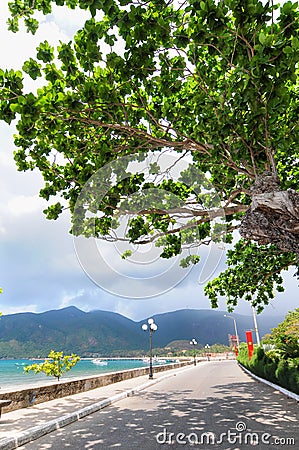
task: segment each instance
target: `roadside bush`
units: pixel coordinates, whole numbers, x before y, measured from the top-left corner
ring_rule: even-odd
[[[237,361],[253,373],[258,376],[287,389],[299,395],[299,380],[298,359],[279,359],[279,353],[267,352],[266,353],[262,347],[255,348],[251,360],[249,360],[248,355],[247,346],[240,347],[239,355]]]
[[[278,364],[275,374],[279,384],[283,387],[284,387],[295,393],[299,394],[299,373],[297,368],[289,365],[288,361],[284,360],[280,360]]]
[[[247,345],[243,343],[241,343],[239,347],[239,353],[237,359],[238,362],[244,366],[249,369],[249,361],[248,356]]]
[[[250,370],[258,376],[263,377],[264,375],[264,366],[265,354],[264,350],[260,347],[254,349],[254,352],[252,357],[250,361],[249,362],[249,366]]]
[[[275,384],[277,384],[277,381],[275,373],[276,373],[277,366],[277,362],[273,361],[271,362],[270,362],[264,366],[264,378]]]
[[[288,364],[286,360],[280,360],[277,367],[275,374],[275,375],[277,379],[281,385],[285,385],[287,383],[289,374],[289,369]]]
[[[289,387],[290,385],[289,390],[297,394],[299,394],[299,373],[297,369],[291,368],[290,370]]]

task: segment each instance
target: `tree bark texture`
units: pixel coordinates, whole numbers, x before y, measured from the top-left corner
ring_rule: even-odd
[[[255,180],[254,184],[251,188],[252,200],[252,204],[246,213],[242,221],[240,229],[240,233],[242,237],[256,241],[260,244],[274,244],[281,250],[285,252],[288,251],[295,252],[299,261],[299,193],[291,189],[284,191],[280,190],[279,179],[276,175],[267,172]]]

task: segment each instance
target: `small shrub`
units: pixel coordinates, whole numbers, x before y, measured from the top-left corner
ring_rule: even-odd
[[[283,387],[295,393],[299,393],[299,330],[298,326],[299,314],[299,307],[294,311],[289,312],[284,321],[272,330],[271,334],[265,336],[261,347],[255,347],[251,361],[248,357],[247,345],[241,343],[238,362],[258,376]]]
[[[288,364],[286,360],[280,360],[277,367],[275,374],[276,377],[279,382],[282,386],[284,386],[288,384],[289,376],[289,368]]]
[[[80,357],[74,354],[70,355],[63,355],[63,352],[56,352],[52,350],[51,351],[48,356],[49,359],[46,360],[42,363],[37,363],[24,367],[25,372],[33,371],[35,373],[44,373],[48,376],[54,376],[59,381],[62,374],[70,370],[75,366],[80,359]]]
[[[264,378],[270,381],[270,382],[277,383],[277,380],[275,374],[277,368],[277,364],[274,360],[273,362],[270,362],[264,366]]]
[[[288,389],[293,392],[297,394],[299,394],[299,372],[294,368],[290,368],[289,374],[289,378],[288,383],[289,387]]]

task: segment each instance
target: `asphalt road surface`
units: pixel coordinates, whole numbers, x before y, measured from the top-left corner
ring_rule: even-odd
[[[113,405],[55,432],[49,434],[20,448],[28,450],[65,449],[77,450],[86,449],[138,449],[142,450],[198,448],[206,450],[215,449],[299,449],[298,405],[296,401],[288,398],[269,387],[254,380],[242,371],[234,361],[214,362],[210,361],[185,370],[174,377],[164,380],[129,398],[120,401]]]

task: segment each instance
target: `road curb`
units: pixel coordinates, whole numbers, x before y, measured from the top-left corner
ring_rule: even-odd
[[[298,403],[299,401],[299,395],[287,390],[287,389],[284,388],[269,381],[259,377],[258,376],[254,374],[242,365],[243,364],[238,363],[238,364],[245,372],[258,381],[268,385],[274,389],[277,390],[285,395],[290,398],[295,399]]]
[[[133,395],[146,388],[156,384],[161,381],[176,375],[176,373],[168,374],[159,377],[128,390],[110,397],[106,399],[88,406],[69,414],[64,415],[57,419],[52,420],[43,424],[18,433],[13,437],[0,440],[0,450],[13,450],[27,443],[35,440],[43,436],[66,426],[88,415],[98,411],[110,405]],[[181,370],[182,372],[189,369],[194,366],[188,366]]]

